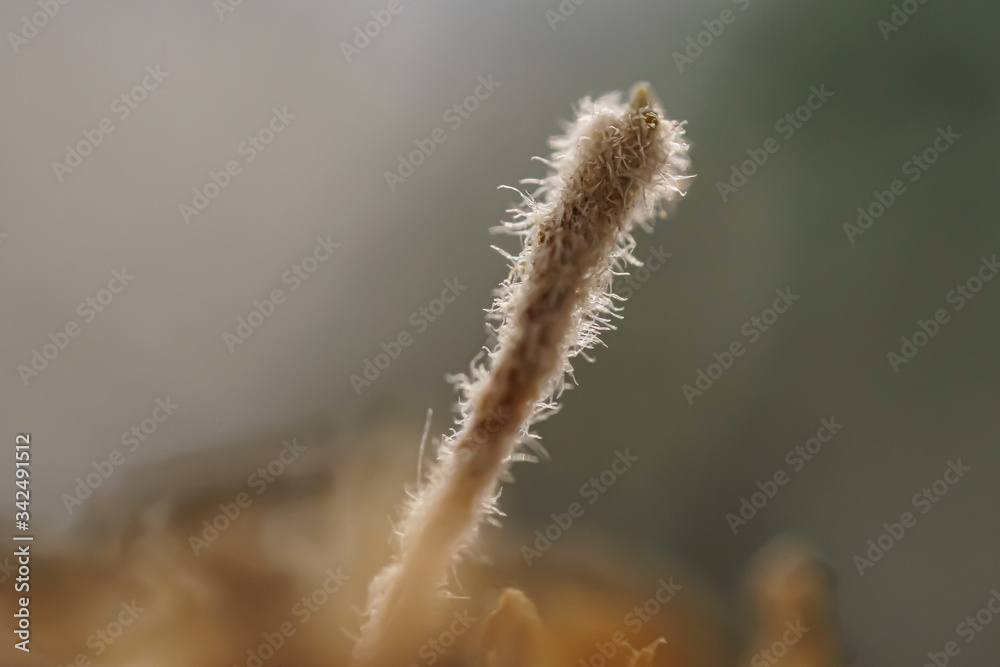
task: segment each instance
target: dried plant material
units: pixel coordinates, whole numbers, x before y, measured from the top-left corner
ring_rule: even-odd
[[[479,654],[483,667],[524,667],[534,665],[558,665],[565,663],[565,658],[559,655],[555,640],[543,623],[535,606],[524,593],[516,589],[508,588],[503,591],[497,609],[486,619],[479,645]]]
[[[741,652],[731,625],[697,578],[642,566],[634,551],[625,559],[587,548],[586,563],[549,556],[541,563],[524,562],[508,530],[493,564],[465,563],[461,598],[445,594],[449,571],[474,546],[482,519],[497,520],[496,498],[512,461],[531,458],[525,447],[542,451],[529,427],[554,411],[574,357],[597,344],[618,309],[611,278],[634,260],[632,233],[682,193],[689,165],[682,124],[668,120],[647,85],[639,84],[624,103],[618,94],[581,102],[578,119],[554,140],[550,171],[503,229],[521,237],[523,245],[491,308],[498,341],[486,360],[458,379],[460,417],[454,432],[439,445],[437,463],[408,503],[395,563],[379,571],[390,555],[381,522],[402,487],[399,448],[412,431],[382,423],[351,440],[362,461],[335,465],[323,458],[300,477],[276,480],[275,489],[230,517],[229,509],[243,478],[206,461],[218,451],[176,467],[157,464],[154,479],[135,477],[105,504],[91,503],[90,544],[53,543],[32,560],[37,652],[24,657],[0,645],[0,665],[102,664],[111,667],[231,667],[346,665],[351,659],[368,667],[434,664],[444,667],[682,667],[733,667]],[[825,572],[807,549],[783,542],[765,552],[750,578],[758,627],[746,656],[752,667],[773,657],[801,667],[844,667]],[[16,603],[9,589],[0,594],[0,610],[9,615]],[[642,572],[644,585],[624,585],[624,571]],[[361,637],[349,636],[364,603]],[[227,521],[207,533],[221,509]],[[191,470],[205,471],[205,476],[192,481]],[[104,630],[113,641],[94,642]]]
[[[661,638],[656,640],[637,652],[634,648],[629,647],[632,653],[629,662],[628,667],[650,667],[654,664],[653,661],[656,654],[656,649],[661,645],[666,644],[666,640]]]
[[[512,273],[501,286],[491,312],[497,323],[497,343],[486,364],[473,366],[470,377],[458,377],[460,417],[456,432],[442,442],[432,480],[419,490],[399,531],[399,558],[372,581],[368,608],[354,655],[360,664],[389,666],[408,652],[424,630],[419,622],[432,618],[440,602],[449,571],[459,556],[472,546],[483,516],[498,513],[495,503],[498,486],[520,444],[530,439],[529,426],[552,412],[574,356],[595,345],[616,309],[610,290],[614,269],[634,260],[628,251],[635,246],[631,233],[636,224],[646,226],[654,214],[681,192],[688,165],[682,124],[667,120],[646,84],[636,85],[629,103],[622,103],[618,94],[582,101],[578,119],[550,143],[554,150],[550,174],[540,181],[535,196],[525,196],[525,206],[504,229],[522,237],[523,251],[511,259]]]
[[[785,537],[777,539],[760,552],[748,577],[748,585],[756,628],[747,650],[748,657],[743,664],[753,667],[778,661],[798,667],[845,667],[831,583],[831,573],[810,547],[794,539]]]
[[[579,662],[567,655],[565,649],[543,622],[536,607],[522,591],[515,589],[505,589],[501,596],[498,607],[488,618],[484,627],[479,647],[479,658],[483,667],[555,667],[575,665]],[[636,650],[627,641],[620,647],[609,643],[614,652],[610,655],[602,654],[604,664],[632,667],[651,667],[658,647],[667,643],[665,639],[659,637],[641,650]]]
[[[699,578],[696,572],[662,555],[650,559],[633,548],[618,550],[587,539],[580,541],[570,536],[566,549],[528,567],[516,552],[498,560],[493,567],[497,575],[515,581],[536,606],[546,628],[554,639],[566,661],[553,663],[546,667],[574,667],[603,664],[607,667],[628,667],[637,654],[657,667],[734,667],[739,655],[734,626],[724,605]],[[491,552],[506,552],[498,534],[490,542]],[[508,540],[507,533],[515,530],[503,530],[504,543]],[[643,647],[651,649],[642,654]]]
[[[229,490],[181,496],[168,515],[125,522],[134,528],[114,540],[119,546],[112,555],[92,545],[50,545],[33,563],[33,602],[38,620],[32,654],[24,656],[9,643],[0,647],[0,665],[70,666],[82,655],[93,665],[112,667],[234,667],[348,665],[353,642],[339,630],[356,622],[357,607],[364,602],[367,582],[389,555],[382,523],[413,467],[404,463],[399,444],[417,440],[420,423],[404,427],[383,421],[346,441],[359,446],[358,460],[341,460],[331,467],[329,484],[294,482],[265,495],[207,551],[195,557],[187,544],[190,533],[230,495]],[[469,561],[462,571],[463,599],[444,606],[450,611],[468,612],[476,620],[462,633],[441,643],[440,625],[423,655],[397,666],[431,664],[442,667],[499,667],[504,659],[526,667],[580,667],[580,660],[596,666],[608,654],[604,667],[735,667],[739,650],[728,613],[697,574],[665,557],[648,558],[633,550],[567,539],[567,548],[527,567],[517,546],[525,536],[513,525],[490,539],[491,564]],[[750,577],[757,602],[752,611],[761,628],[747,657],[779,639],[780,618],[800,614],[811,632],[823,626],[821,607],[801,604],[789,613],[791,600],[830,601],[822,568],[813,562],[800,580],[781,550],[767,549]],[[672,575],[684,588],[638,629],[633,610],[655,597],[655,581]],[[144,610],[98,657],[89,636],[114,621],[132,601]],[[348,577],[316,612],[303,616],[301,600],[319,590],[330,568]],[[776,664],[837,665],[836,636],[831,629],[829,662],[793,663],[788,656]],[[0,612],[11,614],[16,603],[10,586],[0,596]],[[275,633],[290,623],[293,631],[268,660],[269,647],[281,641]],[[821,645],[803,645],[808,660],[823,655]],[[113,502],[127,504],[128,497],[113,497]],[[785,580],[805,583],[789,587]]]

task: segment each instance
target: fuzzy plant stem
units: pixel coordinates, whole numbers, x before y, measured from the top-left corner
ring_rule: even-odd
[[[647,85],[638,84],[626,104],[616,95],[582,101],[578,120],[551,142],[555,152],[548,177],[537,181],[543,202],[525,194],[525,207],[505,229],[523,237],[523,253],[512,260],[511,276],[501,285],[492,313],[497,322],[497,343],[486,366],[474,366],[470,377],[459,377],[461,419],[455,432],[441,443],[435,472],[438,483],[426,485],[414,495],[399,531],[400,549],[397,560],[374,579],[369,588],[369,604],[354,655],[358,664],[383,666],[390,662],[387,644],[400,642],[407,632],[430,614],[439,601],[450,567],[473,543],[482,518],[496,512],[495,498],[500,482],[531,424],[554,410],[553,399],[561,391],[571,357],[596,343],[599,331],[610,328],[608,317],[617,310],[610,290],[613,274],[625,262],[637,263],[628,252],[634,245],[630,232],[636,224],[644,224],[681,190],[688,165],[682,124],[666,120]]]

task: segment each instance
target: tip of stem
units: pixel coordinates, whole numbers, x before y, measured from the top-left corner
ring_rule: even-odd
[[[651,86],[648,82],[642,81],[633,85],[630,91],[630,104],[632,108],[638,111],[646,107],[651,107],[655,96]]]

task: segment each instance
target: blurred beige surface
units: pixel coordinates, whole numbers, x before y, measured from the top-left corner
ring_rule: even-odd
[[[418,433],[398,422],[363,435],[364,453],[276,481],[270,491],[245,504],[239,498],[245,487],[221,482],[213,488],[178,492],[171,501],[144,510],[140,504],[114,529],[106,525],[98,540],[86,535],[36,550],[32,562],[32,651],[27,656],[6,645],[0,648],[0,664],[221,667],[278,664],[312,667],[349,664],[368,581],[388,558],[389,518],[413,472],[399,466],[400,441]],[[749,578],[749,622],[743,628],[743,611],[725,603],[696,569],[662,553],[638,553],[623,545],[613,546],[566,535],[569,552],[526,562],[516,544],[527,537],[514,529],[492,531],[480,554],[466,560],[456,571],[450,586],[456,596],[444,603],[428,635],[405,664],[506,667],[518,665],[704,666],[736,666],[741,645],[745,654],[738,664],[755,666],[772,646],[805,667],[841,667],[841,647],[827,572],[810,552],[793,543],[779,543],[760,556]],[[14,599],[4,591],[2,608],[11,613]],[[323,438],[301,444],[323,449]],[[786,632],[793,625],[804,629],[797,635]]]

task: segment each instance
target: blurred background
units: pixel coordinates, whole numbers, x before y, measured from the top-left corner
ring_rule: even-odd
[[[572,529],[598,541],[681,558],[734,599],[747,561],[771,537],[791,531],[814,541],[836,573],[845,636],[859,666],[918,664],[953,640],[962,648],[957,664],[984,665],[1000,650],[1000,627],[959,625],[984,608],[1000,581],[997,312],[1000,302],[997,167],[1000,55],[995,36],[1000,7],[987,3],[719,1],[367,2],[30,2],[3,2],[0,263],[4,337],[0,411],[5,443],[32,434],[32,528],[42,540],[118,511],[224,477],[241,479],[284,438],[327,438],[324,466],[355,454],[363,433],[387,421],[408,424],[397,457],[415,468],[424,415],[433,408],[432,435],[449,429],[454,395],[444,375],[463,371],[487,341],[482,315],[508,268],[491,243],[516,254],[516,239],[489,234],[518,198],[496,186],[543,175],[548,140],[580,99],[650,81],[671,118],[686,119],[695,180],[672,216],[638,238],[637,258],[669,252],[661,267],[619,284],[630,295],[618,330],[608,333],[593,365],[580,360],[561,414],[537,427],[552,460],[515,467],[516,483],[503,490],[504,521],[528,533],[542,529],[626,448],[640,462],[600,497]],[[13,496],[13,453],[0,464],[0,494]],[[780,292],[795,297],[785,313],[769,312]],[[820,449],[821,421],[843,425]],[[724,365],[716,361],[738,340],[745,352]],[[889,534],[906,511],[914,518],[902,537]],[[231,444],[267,440],[257,451]]]

